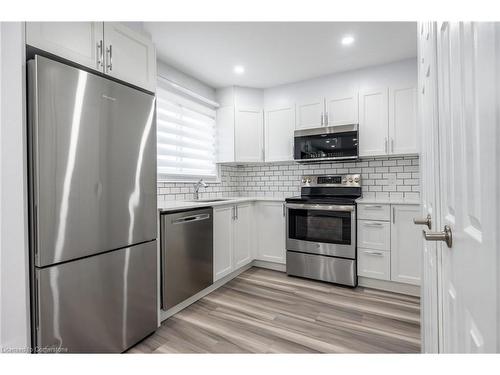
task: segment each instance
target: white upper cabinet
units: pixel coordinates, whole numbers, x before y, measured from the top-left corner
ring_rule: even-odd
[[[235,161],[240,162],[257,162],[262,161],[264,152],[263,147],[263,113],[261,109],[257,108],[236,108],[235,115]]]
[[[408,154],[417,153],[417,127],[416,123],[417,117],[417,99],[415,87],[395,87],[389,89],[389,124],[390,154]]]
[[[265,109],[265,161],[273,162],[293,160],[293,134],[295,127],[295,106],[285,106],[283,107]]]
[[[156,62],[155,49],[151,40],[120,23],[86,22],[26,22],[26,43],[32,46],[97,71],[101,72],[150,91],[155,91],[156,83]]]
[[[391,243],[391,280],[410,284],[419,285],[421,278],[421,247],[422,239],[421,230],[413,224],[413,218],[419,216],[421,211],[419,205],[392,205]]]
[[[359,91],[359,152],[360,156],[369,156],[386,155],[388,152],[388,89],[386,88]]]
[[[105,58],[105,73],[124,81],[155,92],[156,82],[156,58],[154,46],[151,40],[144,36],[117,22],[104,22]]]
[[[296,107],[296,129],[299,130],[319,127],[323,126],[324,106],[324,98],[321,97],[297,102]]]
[[[103,66],[101,48],[104,48],[103,43],[103,22],[26,22],[26,44],[30,45],[76,63],[95,70],[103,71]]]
[[[353,92],[345,95],[337,95],[325,98],[326,112],[326,122],[328,126],[354,124],[358,124],[358,92]]]
[[[223,163],[248,162],[259,162],[264,161],[264,131],[263,127],[264,119],[262,100],[262,90],[237,87],[230,87],[217,90],[216,96],[220,106],[217,112],[217,118],[218,162]]]

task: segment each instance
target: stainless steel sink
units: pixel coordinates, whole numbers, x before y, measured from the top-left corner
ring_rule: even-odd
[[[210,202],[214,202],[227,201],[232,199],[215,198],[213,199],[205,199],[191,200],[188,202],[200,202],[205,203]]]

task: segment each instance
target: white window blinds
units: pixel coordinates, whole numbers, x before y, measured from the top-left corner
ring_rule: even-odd
[[[201,178],[208,180],[217,180],[217,166],[215,162],[216,154],[216,135],[215,120],[216,110],[212,108],[186,96],[172,92],[159,84],[157,88],[157,166],[159,179],[170,180],[193,180]]]

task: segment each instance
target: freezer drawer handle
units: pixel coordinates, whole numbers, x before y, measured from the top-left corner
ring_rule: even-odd
[[[198,221],[205,220],[210,218],[210,214],[204,214],[200,215],[196,215],[184,217],[173,221],[173,224],[180,224]]]

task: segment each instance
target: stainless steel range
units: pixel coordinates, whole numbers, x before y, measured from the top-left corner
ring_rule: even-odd
[[[361,178],[359,174],[352,175],[315,175],[302,177],[301,196],[286,199],[287,217],[287,237],[286,241],[287,255],[287,274],[356,287],[357,283],[356,256],[356,207],[355,200],[361,196]]]

